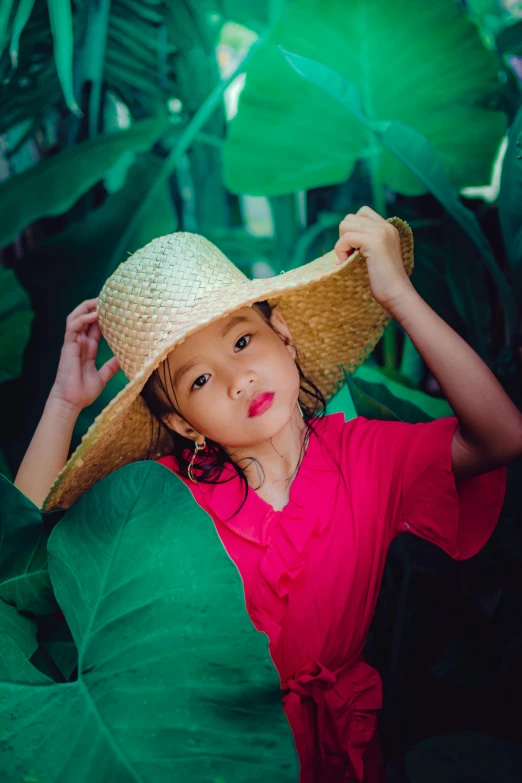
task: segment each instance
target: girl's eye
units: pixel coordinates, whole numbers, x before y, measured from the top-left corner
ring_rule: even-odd
[[[241,351],[250,341],[251,336],[252,335],[248,334],[239,338],[235,345],[236,348],[243,341],[248,339],[246,345],[242,345],[240,348]]]
[[[238,339],[235,345],[236,349],[239,345],[239,351],[243,350],[250,341],[252,334],[248,334],[243,336]],[[198,377],[194,382],[191,388],[191,391],[197,389],[202,388],[206,383],[205,377],[207,379],[209,374],[205,374]],[[204,383],[200,383],[201,380]]]
[[[205,378],[209,374],[205,374],[201,376],[200,376],[194,381],[192,389],[199,388],[203,388],[201,387],[205,385],[206,381],[202,384],[198,384],[200,383],[198,382]]]

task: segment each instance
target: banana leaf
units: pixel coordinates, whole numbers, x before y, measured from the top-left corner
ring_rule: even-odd
[[[22,229],[34,221],[45,216],[62,214],[68,210],[85,192],[106,175],[127,151],[148,151],[168,127],[168,120],[164,117],[155,117],[136,123],[129,129],[107,133],[77,144],[37,164],[33,167],[12,177],[0,184],[0,209],[2,216],[0,231],[0,247],[14,239]]]
[[[74,44],[72,10],[71,6],[72,0],[47,0],[50,24],[53,40],[53,49],[55,65],[62,89],[66,104],[73,113],[79,117],[83,116],[75,98],[74,91],[73,55]]]

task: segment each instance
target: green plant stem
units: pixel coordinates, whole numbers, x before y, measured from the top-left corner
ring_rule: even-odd
[[[378,142],[374,133],[367,128],[366,133],[368,140],[368,149],[367,166],[369,171],[372,196],[373,209],[383,218],[387,218],[387,208],[385,196],[385,188],[381,173],[381,160],[383,152],[382,145]],[[396,323],[393,319],[384,331],[383,338],[383,360],[386,368],[395,370],[397,366]],[[370,82],[369,78],[363,78],[362,98],[365,115],[372,120],[376,119],[371,93],[366,87]],[[362,67],[364,71],[368,71],[370,53],[365,45],[366,38],[364,29],[362,32],[362,46],[361,53]]]

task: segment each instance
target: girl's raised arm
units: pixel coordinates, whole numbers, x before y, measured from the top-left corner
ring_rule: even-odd
[[[56,477],[67,461],[71,438],[76,421],[81,410],[96,400],[108,382],[120,368],[114,356],[98,370],[95,363],[101,331],[97,322],[96,299],[83,301],[67,318],[65,335],[56,378],[45,406],[42,416],[14,480],[14,485],[40,508]]]

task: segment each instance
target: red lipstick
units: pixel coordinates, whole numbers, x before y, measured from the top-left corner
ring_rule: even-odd
[[[259,415],[263,413],[271,407],[275,394],[271,392],[267,393],[262,393],[255,396],[251,401],[248,410],[248,416],[251,417]]]

